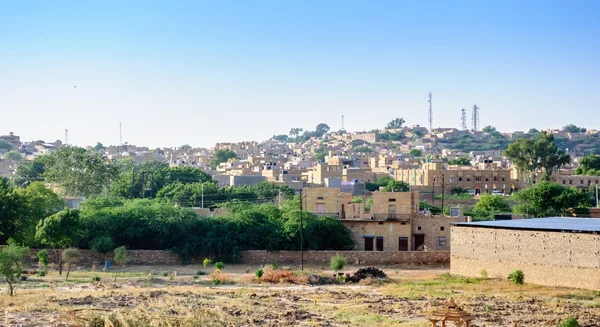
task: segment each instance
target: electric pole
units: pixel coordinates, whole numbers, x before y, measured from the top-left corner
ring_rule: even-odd
[[[304,264],[303,255],[303,214],[302,209],[303,211],[303,206],[302,204],[304,199],[302,194],[303,189],[301,187],[300,192],[300,239],[301,259],[301,270],[303,270],[303,262]]]
[[[441,173],[441,177],[442,195],[441,203],[442,207],[442,213],[443,215],[444,208],[445,184],[445,174],[443,173]]]
[[[201,207],[203,210],[204,206],[204,197],[203,182],[201,185]]]
[[[596,185],[596,208],[600,208],[599,203],[599,190],[598,192],[599,187],[597,183]]]
[[[429,111],[428,115],[429,127],[430,133],[432,129],[433,116],[432,105],[432,94],[430,91],[428,95],[429,101],[428,99],[429,105]]]

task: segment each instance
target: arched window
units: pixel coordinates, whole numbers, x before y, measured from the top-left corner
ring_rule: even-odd
[[[463,180],[462,177],[458,177],[458,181],[462,181]]]

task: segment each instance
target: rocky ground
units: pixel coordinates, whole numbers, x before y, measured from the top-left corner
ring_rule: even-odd
[[[239,267],[230,269],[222,285],[214,286],[209,282],[210,276],[193,277],[183,267],[177,276],[147,275],[146,271],[137,273],[125,273],[114,282],[114,276],[103,272],[100,282],[92,282],[89,272],[74,272],[71,281],[65,282],[55,274],[42,278],[30,278],[18,285],[16,297],[0,296],[0,326],[268,326],[374,326],[430,326],[426,319],[432,310],[443,306],[450,297],[475,317],[473,326],[555,326],[568,316],[577,317],[581,326],[600,326],[600,294],[590,291],[548,288],[527,285],[521,288],[505,281],[461,278],[447,275],[445,270],[412,270],[392,268],[384,269],[389,278],[385,283],[372,278],[358,284],[330,285],[301,285],[256,283],[251,272]],[[325,275],[331,275],[323,271],[312,271]]]

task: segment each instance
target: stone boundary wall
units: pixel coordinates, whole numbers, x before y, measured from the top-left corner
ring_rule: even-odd
[[[304,262],[308,264],[324,264],[328,266],[331,257],[339,253],[345,257],[348,264],[373,265],[400,264],[415,265],[449,265],[450,251],[429,251],[425,252],[419,251],[397,252],[367,251],[304,251]],[[301,260],[301,251],[276,251],[254,250],[242,252],[242,258],[240,263],[249,264],[269,264],[278,263],[287,264],[291,263],[299,264]],[[128,250],[129,265],[180,265],[181,261],[175,253],[164,250]],[[79,265],[103,264],[105,260],[103,256],[91,250],[80,250],[82,255]],[[37,263],[37,255],[38,249],[31,249],[28,262]],[[48,249],[49,262],[57,263],[56,252],[52,249]],[[201,264],[203,258],[195,258],[189,264]],[[113,254],[109,253],[106,258],[113,263]]]
[[[451,265],[451,273],[466,276],[481,276],[481,271],[485,269],[490,277],[506,279],[510,272],[514,270],[522,270],[525,276],[525,282],[530,283],[551,286],[572,287],[596,290],[600,289],[600,235],[594,234],[559,232],[483,228],[462,226],[452,226],[451,231],[452,242]]]
[[[308,264],[324,264],[328,266],[332,256],[339,254],[344,256],[348,264],[365,265],[378,265],[397,264],[420,265],[449,265],[450,256],[450,252],[446,251],[407,251],[405,252],[395,251],[312,251],[304,251],[304,262]],[[301,259],[301,251],[245,251],[243,254],[242,262],[252,264],[294,263],[295,264],[300,263]]]

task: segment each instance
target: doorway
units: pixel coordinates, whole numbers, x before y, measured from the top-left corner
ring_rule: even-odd
[[[369,238],[364,238],[365,245],[364,249],[366,250],[364,251],[373,251],[373,238],[371,237]]]
[[[379,251],[384,251],[383,237],[377,237],[376,242],[376,250]]]
[[[408,237],[399,237],[399,251],[407,251],[409,250],[408,245]]]
[[[414,250],[418,250],[422,247],[423,247],[425,242],[424,237],[424,235],[413,235],[414,241]]]

